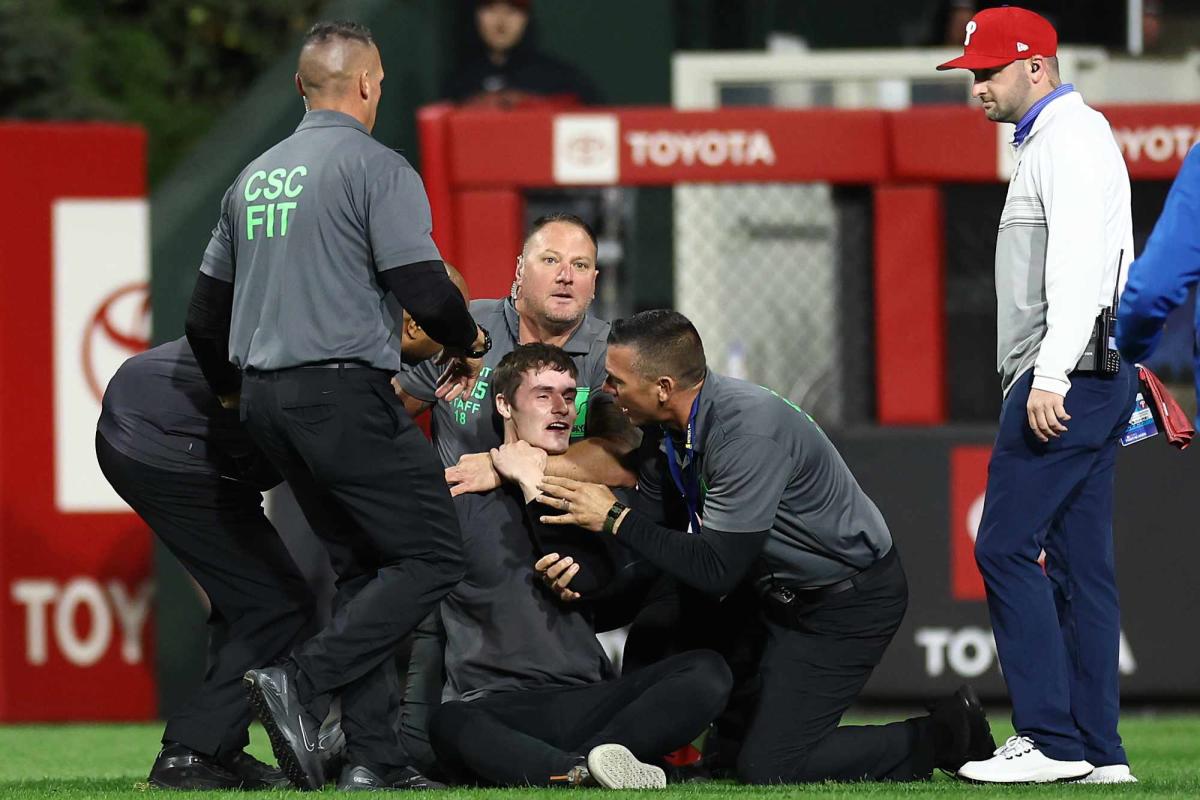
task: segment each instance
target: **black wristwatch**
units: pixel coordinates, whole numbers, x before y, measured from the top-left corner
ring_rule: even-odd
[[[481,358],[489,352],[492,347],[492,340],[488,331],[481,326],[477,326],[479,331],[483,333],[484,337],[483,345],[481,349],[476,351],[468,350],[465,351],[465,357],[472,359],[476,359]]]
[[[619,501],[615,501],[610,508],[607,514],[603,527],[603,532],[609,534],[613,534],[615,525],[623,512],[627,509],[627,506]]]

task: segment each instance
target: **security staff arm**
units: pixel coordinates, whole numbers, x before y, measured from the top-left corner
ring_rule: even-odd
[[[641,440],[640,431],[629,423],[627,419],[612,402],[598,399],[591,404],[589,414],[588,437],[571,445],[564,454],[549,457],[546,474],[618,487],[633,487],[637,481],[636,468],[633,457]]]
[[[698,533],[686,533],[659,525],[647,513],[627,508],[621,515],[612,530],[618,541],[629,547],[656,567],[702,591],[719,595],[731,592],[745,576],[765,545],[768,531],[727,532],[703,525]],[[543,492],[536,501],[564,513],[539,518],[546,525],[575,525],[596,532],[602,531],[609,511],[616,500],[607,487],[564,478],[546,477],[538,488]]]
[[[769,531],[730,533],[712,529],[702,524],[699,534],[690,534],[655,524],[649,517],[635,509],[629,509],[613,530],[617,538],[659,568],[698,590],[715,595],[727,595],[744,579],[765,545]]]
[[[1189,291],[1200,279],[1200,147],[1192,148],[1172,186],[1163,210],[1141,256],[1130,267],[1128,280],[1119,304],[1116,337],[1121,354],[1131,362],[1143,361],[1149,358],[1160,341],[1164,322],[1169,313],[1186,300]]]
[[[480,335],[478,327],[471,316],[460,291],[449,278],[442,261],[424,261],[384,270],[380,274],[380,280],[418,324],[437,342],[450,349],[464,351],[474,349]]]
[[[198,276],[188,309],[185,324],[185,334],[202,372],[211,389],[218,397],[225,398],[238,395],[241,385],[241,373],[230,361],[229,343],[234,291],[233,283],[220,280],[201,271]]]

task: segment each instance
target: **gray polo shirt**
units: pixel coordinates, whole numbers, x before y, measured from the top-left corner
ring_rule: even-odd
[[[702,494],[700,513],[703,526],[728,533],[769,531],[767,542],[750,575],[760,588],[771,579],[796,587],[814,587],[830,584],[854,575],[890,551],[893,541],[881,513],[860,487],[835,448],[815,422],[796,405],[765,388],[709,371],[699,397],[694,431]],[[679,495],[665,461],[667,457],[662,428],[650,428],[644,436],[639,490],[649,501],[662,500],[664,491]],[[683,468],[690,461],[680,443],[674,448]]]
[[[581,603],[561,603],[542,586],[532,566],[540,556],[525,521],[523,498],[517,488],[505,486],[484,494],[469,494],[454,498],[463,533],[464,577],[442,602],[441,609],[446,638],[445,663],[447,680],[445,699],[471,700],[496,692],[593,684],[614,675],[613,668],[596,637],[592,623]]]
[[[170,472],[236,476],[235,460],[256,452],[249,436],[238,420],[238,412],[221,407],[204,377],[186,340],[182,337],[136,355],[125,361],[109,382],[104,394],[97,432],[117,451],[140,463]]]
[[[203,258],[201,272],[235,286],[229,358],[237,367],[272,370],[331,360],[353,360],[395,372],[401,365],[392,315],[385,309],[378,272],[441,257],[431,238],[431,213],[421,179],[403,157],[373,139],[362,124],[345,114],[324,110],[307,113],[293,135],[276,145],[246,167],[224,196],[220,217]]]
[[[399,378],[404,390],[412,397],[435,404],[432,411],[432,428],[433,438],[445,466],[455,465],[461,455],[488,451],[503,444],[503,420],[495,410],[490,375],[502,359],[519,344],[519,318],[512,300],[506,299],[473,300],[469,308],[475,321],[490,332],[493,343],[472,393],[450,403],[436,400],[435,389],[441,370],[432,360],[413,367],[404,366]],[[576,402],[578,413],[571,439],[575,441],[584,437],[588,429],[589,410],[600,403],[611,403],[613,398],[602,390],[607,375],[605,361],[610,324],[593,316],[589,312],[563,348],[571,357],[579,372]]]

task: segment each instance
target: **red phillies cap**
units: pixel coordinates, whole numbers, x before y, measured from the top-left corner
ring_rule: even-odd
[[[1026,59],[1036,54],[1047,57],[1055,56],[1057,48],[1057,34],[1050,22],[1040,15],[1019,7],[1005,6],[983,10],[975,15],[966,25],[963,55],[938,66],[938,70],[961,68],[974,70],[1004,66],[1014,61]]]

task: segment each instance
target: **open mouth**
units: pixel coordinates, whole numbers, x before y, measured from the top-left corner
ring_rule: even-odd
[[[564,422],[553,422],[546,426],[546,430],[558,432],[559,431],[569,431],[569,426]]]

